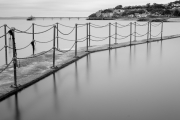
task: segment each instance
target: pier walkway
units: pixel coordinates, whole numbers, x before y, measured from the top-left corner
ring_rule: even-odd
[[[75,46],[75,50],[61,51],[57,48],[55,46],[55,40],[53,48],[45,52],[42,52],[35,55],[30,56],[26,58],[15,58],[7,65],[1,66],[0,69],[0,80],[3,81],[12,81],[10,82],[1,86],[0,84],[0,101],[12,95],[37,82],[61,69],[78,60],[87,55],[92,53],[101,51],[108,50],[125,47],[141,44],[148,44],[149,42],[153,42],[167,40],[180,37],[180,34],[168,36],[162,36],[162,30],[161,33],[161,37],[151,38],[151,34],[150,32],[150,38],[147,36],[147,39],[140,40],[136,41],[136,40],[132,41],[131,38],[132,33],[130,33],[129,38],[130,36],[130,41],[122,43],[118,43],[112,44],[110,42],[111,34],[106,38],[109,38],[109,44],[104,45],[88,46],[88,40],[90,40],[90,34],[87,34],[87,39],[85,36],[85,38],[82,42],[86,40],[87,42],[87,46],[83,47],[78,50],[76,45],[77,43],[77,36],[76,39]],[[16,65],[18,66],[17,71],[14,71],[14,63],[16,63],[16,59],[21,59],[20,65]],[[11,87],[13,79],[17,79],[16,84],[18,85],[15,87]],[[14,72],[16,72],[16,76],[12,76]],[[148,31],[145,35],[148,35],[149,35],[149,28]],[[77,28],[77,24],[75,28],[76,30]],[[117,39],[117,36],[115,36],[115,39]],[[86,32],[89,33],[90,30]],[[54,41],[55,39],[57,37],[54,37]]]

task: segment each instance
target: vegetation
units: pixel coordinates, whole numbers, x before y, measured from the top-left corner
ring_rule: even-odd
[[[118,5],[115,7],[111,9],[100,10],[102,15],[101,14],[101,19],[103,18],[103,14],[108,13],[114,13],[109,17],[114,18],[127,17],[131,15],[131,16],[136,17],[137,17],[137,14],[146,14],[147,17],[159,16],[174,17],[180,17],[180,0],[176,0],[178,1],[171,2],[167,4],[160,4],[154,3],[152,4],[148,3],[145,5],[126,6],[124,8],[122,5]],[[90,17],[97,17],[96,13],[94,13],[89,16]],[[122,10],[121,12],[117,12],[117,10]],[[106,16],[104,15],[107,19],[107,14]]]

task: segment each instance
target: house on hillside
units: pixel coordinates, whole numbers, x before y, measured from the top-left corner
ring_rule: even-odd
[[[180,7],[180,4],[178,3],[174,4],[171,5],[174,7]]]
[[[113,14],[113,12],[108,12],[106,13],[102,13],[102,17],[105,18],[112,18]]]
[[[114,13],[121,14],[122,13],[126,11],[123,9],[116,9],[112,12]]]
[[[127,16],[130,18],[133,18],[134,16],[135,15],[131,14]]]

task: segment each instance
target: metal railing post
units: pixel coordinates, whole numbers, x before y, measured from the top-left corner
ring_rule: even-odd
[[[34,39],[34,23],[32,23],[32,34],[33,32],[32,36],[33,41]]]
[[[115,22],[115,44],[117,44],[117,22]]]
[[[134,41],[136,41],[136,22],[134,22],[134,26],[135,24],[134,29]]]
[[[75,57],[77,57],[77,24],[75,24]]]
[[[57,49],[59,49],[59,45],[58,36],[59,38],[58,33],[58,22],[57,24]]]
[[[6,66],[8,64],[7,51],[7,38],[6,31],[7,33],[6,28],[7,25],[5,23],[4,28],[5,40],[5,60]]]
[[[161,29],[161,39],[162,41],[163,31],[163,22],[162,20]]]
[[[147,41],[148,43],[149,35],[149,22],[148,22],[147,35]]]
[[[130,45],[131,47],[132,35],[132,22],[130,22]]]
[[[16,73],[17,61],[16,56],[17,58],[17,54],[16,51],[17,53],[16,49],[15,36],[15,31],[14,33],[15,27],[13,30],[12,28],[13,36],[12,34],[13,46],[13,58],[14,72],[14,84],[16,88],[17,86],[17,77]]]
[[[90,33],[90,29],[91,23],[89,23],[89,46],[90,48],[90,43],[91,37],[90,39],[91,34]]]
[[[150,40],[151,38],[151,21],[150,23]]]
[[[111,41],[111,23],[109,23],[109,49],[111,49],[111,45],[110,47]]]
[[[53,64],[52,68],[55,68],[55,49],[56,51],[55,42],[55,35],[56,29],[56,25],[52,26],[54,27],[53,34]]]
[[[87,50],[86,50],[88,53],[88,22],[87,24],[87,39],[86,37],[87,41]]]
[[[17,56],[16,49],[15,36],[15,31],[14,33],[15,28],[11,28],[8,32],[12,37],[13,47],[13,61],[14,75],[14,85],[11,85],[11,87],[16,88],[18,87],[17,82],[17,76],[16,72],[17,62]]]

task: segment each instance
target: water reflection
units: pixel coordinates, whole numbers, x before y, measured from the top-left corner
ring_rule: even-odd
[[[18,94],[16,92],[15,97],[15,120],[21,120],[21,116],[19,108],[18,98]]]
[[[162,50],[163,48],[162,43],[163,41],[161,39],[160,51],[160,61],[162,58]]]
[[[77,60],[75,63],[75,90],[77,94],[79,91],[79,80],[78,71]]]
[[[132,48],[131,47],[133,46],[128,47],[130,48],[129,57],[129,66],[131,69],[132,65]]]
[[[90,77],[91,67],[90,69],[91,65],[91,54],[88,54],[86,57],[86,68],[87,80],[88,84],[89,83]]]
[[[11,101],[11,98],[10,96],[7,100],[7,105],[9,109],[10,111],[12,107]]]
[[[117,58],[117,48],[114,49],[115,53],[115,67],[119,66],[118,65]]]
[[[111,49],[109,49],[109,53],[108,64],[108,71],[110,77],[111,75]]]
[[[54,95],[53,94],[54,98],[54,106],[56,113],[59,109],[59,103],[58,105],[59,101],[58,103],[59,99],[58,101],[57,87],[56,78],[55,74],[53,74],[53,89],[54,87],[53,91]]]
[[[134,45],[134,63],[136,59],[136,45]]]
[[[147,42],[147,63],[149,63],[151,55],[151,43],[149,42]]]

